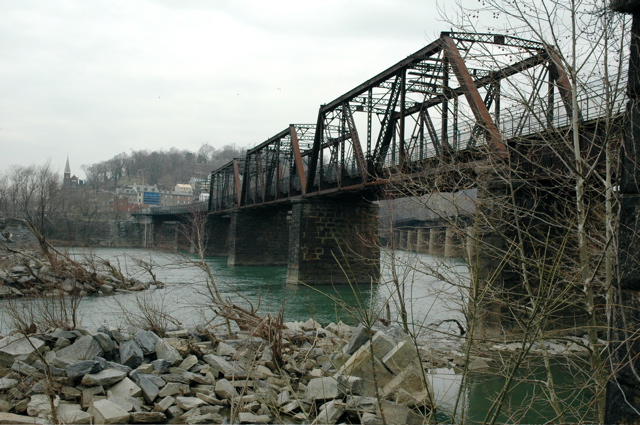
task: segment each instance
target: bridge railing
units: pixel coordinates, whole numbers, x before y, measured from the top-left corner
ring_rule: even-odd
[[[557,100],[552,109],[554,113],[550,116],[548,106],[540,104],[534,105],[523,105],[513,108],[503,108],[499,115],[494,112],[490,113],[496,123],[504,140],[509,140],[519,137],[525,137],[553,129],[564,128],[570,125],[573,117],[568,112],[561,100]],[[626,80],[615,78],[611,78],[617,84],[613,87],[604,80],[594,81],[580,89],[578,93],[577,102],[582,121],[589,121],[602,118],[608,115],[617,116],[624,112],[626,101]],[[454,151],[459,152],[471,149],[485,142],[482,138],[474,139],[475,120],[470,119],[459,122],[457,128],[452,130],[448,134],[448,138],[451,142]],[[415,162],[426,159],[437,157],[438,153],[430,137],[425,133],[422,147],[419,146],[420,141],[415,138],[407,138],[405,145],[410,146],[410,161]],[[397,167],[399,163],[395,150],[393,150],[385,163],[387,167]]]
[[[149,207],[147,211],[143,211],[143,213],[154,215],[184,215],[196,213],[207,212],[208,210],[208,202],[196,202],[189,204],[185,205],[173,206],[153,206]]]

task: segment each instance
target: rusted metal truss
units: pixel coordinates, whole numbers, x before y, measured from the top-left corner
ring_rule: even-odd
[[[561,116],[572,116],[572,91],[568,75],[557,52],[540,43],[503,35],[443,32],[437,40],[320,108],[316,124],[292,125],[247,152],[246,157],[228,164],[212,173],[210,207],[213,212],[339,191],[354,190],[373,184],[397,172],[415,171],[440,161],[453,162],[472,157],[467,153],[479,151],[500,157],[507,157],[507,140],[529,131],[523,123],[531,123],[533,115],[546,121],[538,125],[545,128],[553,127]],[[554,92],[559,92],[559,102],[555,101]]]

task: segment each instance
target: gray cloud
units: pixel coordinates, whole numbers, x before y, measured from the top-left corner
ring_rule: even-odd
[[[0,0],[4,18],[0,23],[0,142],[3,148],[0,170],[12,164],[42,163],[48,158],[62,170],[68,152],[75,173],[82,165],[104,160],[124,151],[175,147],[196,150],[204,141],[217,146],[232,143],[242,146],[254,146],[293,122],[315,122],[318,106],[331,100],[431,41],[442,28],[435,18],[435,2],[407,0],[370,0],[309,2],[242,0],[225,1],[119,0],[79,1]]]

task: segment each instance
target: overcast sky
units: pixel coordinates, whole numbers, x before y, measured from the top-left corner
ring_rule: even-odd
[[[320,1],[260,0],[0,0],[0,147],[0,171],[12,164],[40,164],[50,159],[54,169],[62,171],[68,153],[73,173],[82,176],[81,165],[102,161],[131,150],[176,148],[196,151],[204,142],[219,147],[228,143],[247,148],[258,144],[293,123],[315,123],[320,104],[329,102],[437,38],[449,25],[439,19],[435,0],[324,0]]]

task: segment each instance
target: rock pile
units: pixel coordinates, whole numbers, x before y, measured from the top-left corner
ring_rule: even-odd
[[[402,331],[393,327],[381,328],[371,332],[362,326],[355,328],[340,323],[322,327],[313,320],[285,324],[281,344],[275,345],[255,336],[240,333],[231,339],[200,328],[170,332],[163,338],[147,330],[124,331],[103,327],[95,331],[82,330],[60,331],[34,336],[11,335],[0,339],[0,423],[44,423],[51,420],[53,407],[60,420],[66,423],[224,423],[274,423],[304,421],[316,424],[332,424],[345,420],[373,425],[383,423],[382,415],[388,424],[423,423],[431,405],[431,392],[423,371],[431,365]]]
[[[63,271],[56,273],[44,258],[44,256],[34,251],[22,251],[22,256],[0,250],[0,298],[10,298],[28,296],[49,296],[74,294],[79,296],[90,295],[108,295],[118,291],[138,291],[150,288],[150,282],[143,282],[136,279],[124,279],[105,272],[95,272],[88,269],[75,274],[67,268],[62,267]],[[28,260],[28,256],[39,259],[38,261]]]

